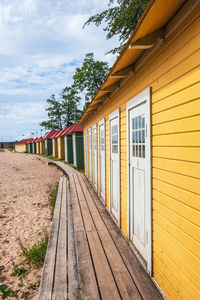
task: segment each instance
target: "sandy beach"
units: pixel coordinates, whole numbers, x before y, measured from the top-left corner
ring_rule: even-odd
[[[57,182],[62,174],[56,167],[46,165],[37,159],[35,155],[16,153],[4,152],[0,152],[0,284],[5,284],[10,288],[14,290],[18,290],[18,299],[20,299],[22,292],[27,290],[28,286],[34,285],[38,283],[40,279],[42,269],[38,270],[31,267],[25,266],[27,270],[22,280],[15,276],[10,276],[13,270],[12,261],[17,264],[24,260],[20,256],[21,250],[19,246],[19,238],[25,246],[31,246],[41,238],[45,229],[49,232],[51,224],[51,212],[49,202],[49,196],[51,187]],[[23,299],[37,299],[38,287],[35,289],[28,289],[28,295]],[[9,297],[5,299],[15,299]]]

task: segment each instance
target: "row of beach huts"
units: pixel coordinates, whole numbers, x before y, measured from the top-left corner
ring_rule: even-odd
[[[81,162],[85,161],[85,174],[104,205],[149,275],[169,300],[200,300],[200,294],[200,63],[200,0],[150,0],[147,7],[129,40],[77,125],[84,129],[68,129],[40,139],[33,150],[39,153],[46,153],[70,162],[73,154],[73,163],[80,168],[78,156]],[[24,144],[22,151],[26,151],[26,144]],[[18,142],[16,150],[21,147]]]
[[[43,155],[44,154],[51,156],[72,164],[79,169],[84,169],[83,140],[83,128],[77,127],[77,123],[75,123],[70,126],[58,131],[53,128],[50,132],[48,132],[45,136],[33,139],[34,138],[23,139],[15,144],[15,152],[24,152]]]

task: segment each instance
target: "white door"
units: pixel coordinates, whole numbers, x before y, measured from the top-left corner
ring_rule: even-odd
[[[74,166],[77,166],[77,162],[76,151],[76,142],[75,137],[76,139],[75,134],[72,135],[73,141],[73,154],[74,162]]]
[[[61,152],[60,149],[61,151],[60,146],[60,138],[58,138],[58,157],[60,160],[61,156]]]
[[[104,119],[99,122],[99,189],[100,195],[104,202],[105,204],[105,121]]]
[[[97,134],[96,125],[94,125],[92,131],[93,129],[93,137],[92,135],[93,143],[93,184],[97,190]]]
[[[118,222],[119,222],[120,218],[120,191],[119,186],[120,188],[119,167],[119,110],[115,110],[110,116],[109,119],[109,135],[110,139],[109,143],[110,163],[110,190],[109,188],[110,194],[110,210]]]
[[[86,174],[89,179],[89,175],[88,162],[88,132],[86,129],[85,136],[85,144],[86,158]]]
[[[130,239],[147,263],[147,269],[151,272],[151,221],[151,207],[150,168],[150,121],[148,96],[148,90],[140,94],[136,99],[137,105],[130,107],[128,111],[129,117],[128,131],[129,163],[129,180],[130,214],[130,230],[129,228]],[[139,101],[139,96],[141,97],[141,101]]]
[[[68,160],[67,153],[68,155],[67,150],[68,150],[67,143],[67,136],[64,136],[64,142],[65,156],[65,162],[68,162]]]
[[[92,133],[91,132],[91,127],[88,131],[88,142],[89,158],[89,179],[91,183],[92,181],[92,144],[91,137]]]

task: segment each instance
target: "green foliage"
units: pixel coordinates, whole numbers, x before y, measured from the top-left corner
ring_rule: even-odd
[[[32,264],[37,268],[39,268],[43,266],[44,261],[46,253],[48,242],[48,235],[46,231],[44,234],[44,236],[40,241],[36,243],[30,248],[24,246],[21,241],[19,241],[19,245],[22,251],[22,256],[24,256],[25,257],[27,262]]]
[[[106,38],[109,39],[116,35],[119,35],[120,46],[110,50],[108,53],[120,53],[125,44],[132,33],[140,18],[149,1],[150,0],[109,0],[108,6],[109,8],[100,13],[90,17],[86,22],[83,27],[92,23],[93,23],[97,26],[106,23],[106,26],[102,29],[107,32]],[[117,5],[113,6],[115,2]]]
[[[11,276],[18,276],[20,278],[24,277],[26,270],[23,266],[18,265],[13,262],[15,261],[12,261],[13,270],[12,271]]]
[[[93,97],[104,80],[109,71],[109,67],[107,62],[100,61],[96,60],[95,62],[93,53],[87,53],[85,56],[83,63],[81,67],[76,69],[74,76],[73,75],[74,82],[73,86],[80,92],[85,94],[85,99],[89,99],[93,98]]]
[[[42,126],[46,128],[46,129],[50,129],[53,127],[57,129],[62,129],[62,120],[63,110],[60,99],[56,99],[54,94],[52,94],[48,100],[47,98],[47,102],[49,105],[49,107],[45,109],[49,112],[48,113],[49,120],[44,122],[40,123],[40,126]]]
[[[56,201],[57,195],[59,184],[60,183],[56,183],[53,187],[50,194],[50,204],[52,209],[52,213],[54,212]]]
[[[13,290],[9,288],[8,287],[7,285],[3,284],[1,285],[0,286],[0,290],[2,293],[2,299],[5,299],[10,296],[13,297],[17,296],[16,295],[16,292]]]
[[[80,104],[81,98],[78,94],[77,90],[73,87],[68,87],[68,86],[64,88],[61,94],[62,100],[62,105],[64,117],[64,123],[68,126],[72,125],[75,121],[79,121],[82,115],[82,111],[78,109],[78,104]]]

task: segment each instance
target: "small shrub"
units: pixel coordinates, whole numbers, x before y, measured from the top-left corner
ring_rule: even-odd
[[[22,256],[24,256],[25,257],[27,262],[32,264],[37,268],[39,268],[43,266],[44,261],[46,253],[48,242],[48,235],[46,231],[44,235],[44,236],[41,241],[40,241],[36,243],[30,248],[24,246],[20,240],[19,243],[19,244],[22,251]]]

